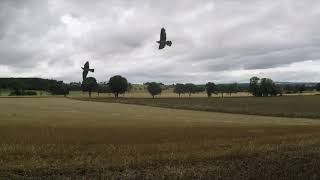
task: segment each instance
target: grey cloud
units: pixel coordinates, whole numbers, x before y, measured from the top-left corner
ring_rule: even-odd
[[[290,68],[290,64],[302,62],[309,60],[320,60],[320,27],[317,22],[320,17],[319,1],[313,0],[302,2],[291,0],[267,1],[245,0],[241,1],[225,0],[212,1],[208,0],[195,1],[189,0],[168,0],[158,1],[136,0],[131,1],[119,0],[97,1],[76,0],[66,1],[60,0],[52,1],[32,0],[28,1],[4,0],[0,2],[0,66],[5,66],[13,71],[6,76],[18,75],[18,70],[29,76],[40,75],[49,78],[63,78],[67,81],[76,81],[81,80],[81,72],[79,68],[85,60],[90,60],[93,66],[96,65],[96,76],[98,80],[106,80],[109,75],[122,74],[128,76],[131,81],[138,82],[155,80],[165,82],[203,82],[211,79],[217,81],[242,81],[250,76],[249,72],[260,71],[282,67]],[[173,41],[173,46],[162,51],[158,51],[156,41],[159,37],[160,27],[166,27],[168,38]],[[320,80],[319,74],[300,71],[296,73],[309,78],[313,75]],[[65,71],[50,74],[46,68],[65,68]],[[240,76],[234,76],[229,74],[244,70],[248,72]],[[289,75],[281,74],[283,78],[294,79]],[[272,70],[270,76],[278,74]],[[39,73],[34,73],[33,67]]]

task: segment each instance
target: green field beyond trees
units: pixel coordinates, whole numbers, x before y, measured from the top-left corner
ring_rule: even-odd
[[[171,109],[114,103],[108,103],[81,101],[64,98],[0,98],[0,179],[169,179],[267,179],[288,179],[293,180],[310,179],[315,174],[320,173],[320,121],[316,119],[293,118],[258,116]],[[196,102],[205,100],[190,98]],[[187,98],[178,102],[187,103]],[[272,111],[264,109],[266,113]]]

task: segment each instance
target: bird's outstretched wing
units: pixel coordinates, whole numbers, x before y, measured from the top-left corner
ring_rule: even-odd
[[[84,66],[84,69],[89,69],[89,62],[87,61]]]
[[[89,71],[85,70],[83,72],[83,80],[86,79],[88,72]]]
[[[166,41],[166,31],[163,27],[161,30],[160,37],[160,41]]]

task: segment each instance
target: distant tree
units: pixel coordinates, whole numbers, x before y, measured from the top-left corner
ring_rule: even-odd
[[[298,88],[295,86],[287,84],[288,85],[284,85],[283,87],[283,91],[284,89],[285,93],[289,94],[293,93],[297,93],[298,92]]]
[[[217,89],[216,85],[214,85],[216,84],[212,82],[208,82],[205,86],[206,92],[209,98],[210,97],[212,96],[212,93],[215,93]]]
[[[320,91],[320,83],[318,83],[315,85],[315,89],[318,91]]]
[[[26,86],[23,82],[23,81],[16,79],[14,80],[9,82],[8,87],[10,87],[12,90],[11,94],[14,95],[23,95],[23,91],[25,90]]]
[[[48,90],[51,94],[56,95],[63,95],[65,96],[70,93],[69,92],[68,86],[61,81],[57,81],[59,82],[51,83],[49,86]]]
[[[11,96],[36,96],[37,94],[37,92],[35,91],[27,91],[21,90],[23,91],[13,91],[8,95]]]
[[[5,85],[1,83],[0,84],[0,97],[2,94],[2,89],[5,88]]]
[[[299,93],[301,89],[302,91],[301,93],[306,90],[306,89],[305,85],[299,84],[288,84],[290,85],[285,85],[283,88],[284,91],[289,94],[294,93]],[[312,90],[311,88],[310,90]]]
[[[251,93],[255,96],[259,96],[260,94],[259,80],[261,80],[257,77],[252,77],[251,79],[250,77],[249,92]]]
[[[225,84],[226,88],[226,93],[230,94],[228,95],[231,96],[232,94],[232,84]]]
[[[28,96],[37,95],[37,92],[33,91],[26,91],[24,90],[28,89],[28,85],[25,82],[25,81],[19,78],[11,78],[9,79],[5,79],[8,80],[6,85],[4,86],[10,88],[12,90],[9,95],[10,96]]]
[[[121,94],[125,93],[128,89],[128,84],[127,79],[119,75],[118,75],[111,77],[108,84],[109,84],[111,90],[114,94],[116,99],[117,97],[118,99],[118,95]]]
[[[97,89],[98,97],[100,93],[111,93],[111,90],[108,84],[106,83],[99,83]]]
[[[81,82],[72,82],[68,84],[67,85],[69,90],[72,91],[81,91],[82,89],[82,87]]]
[[[277,94],[276,92],[276,88],[275,84],[271,79],[267,78],[262,78],[260,82],[260,91],[262,96],[267,96]]]
[[[277,96],[278,94],[282,95],[282,93],[283,89],[275,84],[272,79],[268,78],[264,78],[260,79],[257,77],[252,77],[250,80],[249,91],[255,96]]]
[[[70,93],[67,85],[63,83],[62,82],[63,93],[64,97],[65,97]]]
[[[0,83],[0,95],[1,97],[1,93],[2,89],[5,89],[6,88],[6,84],[5,83],[1,83],[1,80]]]
[[[306,88],[305,84],[301,84],[303,85],[299,85],[298,89],[300,93],[303,93],[304,90],[305,92]]]
[[[240,83],[238,84],[237,82],[237,86],[238,92],[249,92],[249,83]]]
[[[200,93],[206,91],[205,86],[206,85],[196,85],[195,93]]]
[[[273,92],[272,91],[272,96],[277,96],[279,94],[281,97],[283,94],[283,90],[284,92],[283,87],[279,86],[275,86],[275,88]]]
[[[126,91],[131,92],[133,89],[133,85],[130,83],[128,83],[128,90]]]
[[[229,84],[227,88],[228,90],[229,95],[231,96],[232,93],[236,93],[239,92],[238,84],[236,83],[231,83],[233,84]]]
[[[227,93],[228,91],[228,85],[226,84],[218,84],[217,87],[219,93],[221,93],[222,99],[224,97],[224,93]]]
[[[24,90],[25,89],[25,85],[22,81],[18,80],[13,80],[15,81],[11,81],[9,85],[9,88],[10,86],[13,90],[17,91],[15,90]]]
[[[99,97],[101,92],[102,94],[102,92],[103,88],[102,90],[103,86],[102,88],[103,84],[99,83],[97,83],[97,89],[96,87],[97,94]]]
[[[82,89],[84,92],[88,92],[89,94],[90,99],[91,97],[91,93],[96,90],[98,85],[96,79],[93,77],[88,77],[85,79],[84,80],[82,84]]]
[[[192,94],[196,93],[197,86],[196,85],[191,83],[188,83],[184,85],[185,91],[185,92],[189,94],[189,97],[191,97],[191,93]]]
[[[185,93],[185,85],[183,84],[179,84],[179,83],[175,85],[174,86],[174,93],[175,93],[179,95],[180,98],[181,94]]]
[[[155,95],[161,94],[162,89],[161,88],[160,84],[155,82],[150,82],[152,83],[149,83],[147,87],[148,91],[152,96],[154,98]]]

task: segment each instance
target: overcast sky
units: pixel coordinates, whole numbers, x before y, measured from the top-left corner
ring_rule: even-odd
[[[67,0],[0,0],[0,77],[38,77],[63,80],[67,82],[83,80],[81,67],[88,59],[95,72],[88,75],[96,77],[98,81],[107,81],[111,76],[119,74],[125,76],[130,82],[137,83],[152,81],[168,83],[185,82],[202,83],[209,81],[218,82],[247,82],[251,76],[268,77],[276,81],[320,81],[320,0],[301,1],[295,0],[179,0],[163,0],[159,1],[149,0]],[[156,42],[159,38],[161,27],[165,27],[167,32],[167,39],[172,41],[173,45],[159,51]]]

